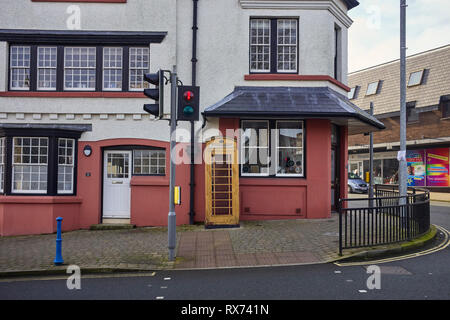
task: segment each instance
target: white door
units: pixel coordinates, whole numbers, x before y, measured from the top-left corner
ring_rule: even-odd
[[[130,206],[131,190],[130,186],[131,174],[131,151],[105,151],[104,157],[103,197],[103,217],[108,218],[130,218]]]

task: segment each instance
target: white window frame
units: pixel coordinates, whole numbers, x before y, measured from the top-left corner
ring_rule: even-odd
[[[297,72],[298,68],[298,31],[299,29],[298,24],[299,24],[297,19],[289,18],[284,18],[280,19],[277,19],[277,41],[276,52],[275,52],[277,59],[277,68],[276,68],[278,73],[293,73]],[[283,21],[287,21],[287,20],[296,22],[295,23],[296,36],[295,39],[295,44],[279,44],[278,30],[280,22]],[[278,57],[278,48],[281,47],[294,47],[295,49],[295,59],[294,61],[295,65],[295,69],[284,70],[280,70],[278,67],[279,60]]]
[[[366,96],[376,95],[378,91],[380,81],[378,80],[379,81],[372,82],[368,84],[366,92]],[[370,89],[372,85],[373,85],[376,84],[375,92],[371,93],[369,93],[369,87]]]
[[[132,160],[132,175],[153,176],[153,175],[160,176],[164,176],[166,173],[166,153],[165,149],[133,149]],[[135,162],[136,158],[135,156],[135,152],[149,152],[150,156],[148,159],[149,161],[149,173],[136,173],[135,170]],[[153,153],[158,153],[157,157],[156,158],[157,162],[156,166],[152,166],[151,162]],[[160,161],[162,157],[158,154],[163,153],[164,162],[161,166],[159,162]],[[156,167],[157,173],[151,173],[151,169],[152,167]],[[144,160],[144,156],[142,154],[139,160],[143,161]],[[162,173],[160,173],[160,169],[162,169],[165,171]],[[140,167],[142,169],[143,166],[141,162],[141,165],[136,167]]]
[[[241,155],[240,160],[241,158],[241,176],[250,177],[263,177],[270,176],[270,163],[271,159],[270,154],[270,124],[269,120],[242,120],[241,123],[242,136],[241,139],[241,148],[240,146]],[[267,125],[267,147],[247,147],[250,149],[267,149],[267,173],[244,173],[243,171],[243,167],[245,163],[245,144],[243,138],[244,132],[245,132],[243,124],[245,122],[265,122]]]
[[[304,161],[304,121],[302,120],[278,120],[277,119],[275,129],[276,127],[276,140],[275,157],[276,161],[275,174],[278,177],[304,177],[305,172]],[[301,123],[302,131],[302,147],[280,147],[279,144],[279,132],[278,123],[280,122],[284,122]],[[279,161],[279,155],[278,150],[280,149],[301,149],[302,157],[302,172],[301,174],[293,173],[278,173]]]
[[[45,166],[47,170],[47,179],[48,177],[48,173],[49,151],[49,137],[44,137],[14,136],[12,139],[12,168],[11,189],[12,193],[33,194],[47,194],[48,190],[48,185],[47,181],[45,190],[22,190],[14,188],[15,176],[15,167],[18,166]],[[26,139],[47,139],[47,155],[46,153],[47,163],[42,165],[41,163],[35,164],[30,163],[26,164],[22,163],[15,163],[15,138]],[[31,143],[30,146],[31,149]]]
[[[147,84],[143,79],[143,87],[141,88],[132,88],[131,83],[131,71],[134,70],[144,70],[143,74],[148,73],[150,69],[150,51],[149,47],[130,47],[129,50],[129,55],[128,68],[129,66],[128,75],[128,90],[131,91],[142,91],[146,88],[146,84]],[[131,67],[131,61],[132,63],[131,55],[132,57],[131,52],[134,49],[146,49],[148,52],[148,68],[140,67]]]
[[[57,81],[57,66],[58,60],[57,47],[53,46],[38,46],[37,49],[37,58],[36,56],[37,62],[36,67],[37,71],[36,80],[36,88],[37,90],[50,91],[56,91]],[[53,67],[49,67],[45,66],[41,67],[39,65],[40,58],[39,60],[39,51],[40,49],[44,49],[46,48],[55,49],[56,53],[55,66]],[[55,70],[55,87],[40,87],[39,84],[40,83],[39,79],[40,71],[42,70]]]
[[[356,89],[356,87],[355,87],[351,88],[351,89],[348,95],[349,100],[351,100],[355,99]]]
[[[423,78],[424,74],[424,69],[410,73],[409,79],[408,82],[408,87],[412,87],[421,85],[422,83]],[[412,84],[411,85],[411,80],[412,76],[420,73],[420,78],[418,83]]]
[[[97,72],[96,68],[97,64],[97,47],[83,46],[65,46],[64,49],[64,65],[63,86],[65,91],[96,91]],[[95,60],[95,65],[92,67],[89,66],[85,67],[72,67],[74,66],[68,67],[66,65],[66,50],[69,49],[82,49],[84,48],[91,49],[93,48],[95,52],[95,56],[94,54]],[[77,70],[94,70],[95,79],[94,82],[94,87],[78,88],[70,88],[66,87],[66,73],[68,69]],[[86,61],[89,62],[89,59]]]
[[[102,74],[102,87],[103,91],[121,91],[123,90],[122,86],[123,82],[123,65],[124,59],[123,48],[121,47],[103,47],[102,54],[103,59]],[[109,67],[111,66],[106,67],[105,64],[105,49],[120,49],[121,59],[121,67]],[[121,87],[119,88],[106,88],[105,85],[105,70],[120,70],[121,75],[121,79],[120,83]]]
[[[30,90],[31,74],[31,46],[23,45],[13,45],[9,48],[10,70],[10,85],[9,83],[10,90],[15,90],[28,91]],[[28,62],[28,67],[24,66],[17,66],[13,67],[12,64],[13,61],[12,56],[12,49],[14,48],[19,48],[28,49],[28,53],[29,57]],[[13,70],[16,70],[19,69],[28,70],[28,86],[26,87],[13,87]],[[22,61],[26,61],[25,59]]]
[[[251,72],[262,73],[270,73],[271,67],[271,21],[270,19],[260,18],[251,18],[250,21],[250,31],[249,29],[250,37],[250,42],[249,46],[250,52],[249,51],[250,56],[249,58],[250,68],[249,68]],[[263,44],[265,43],[259,44],[257,43],[257,39],[255,44],[252,44],[252,22],[258,22],[260,21],[267,21],[269,26],[268,30],[268,34],[269,40],[268,44]],[[268,69],[257,69],[259,68],[253,69],[251,68],[252,64],[252,62],[255,62],[257,67],[260,61],[257,58],[256,61],[252,61],[251,57],[252,55],[251,49],[252,47],[259,48],[257,47],[262,47],[263,53],[262,52],[263,57],[265,55],[264,51],[264,47],[268,47],[269,50],[268,55],[269,59],[268,61],[269,65]],[[263,32],[262,39],[263,37],[264,39],[265,35]],[[256,27],[256,32],[258,32],[258,27]],[[258,37],[260,36],[256,35],[256,39],[260,38]],[[255,55],[258,56],[258,52],[256,52]],[[262,63],[264,64],[265,62],[263,59]]]
[[[57,190],[57,194],[73,194],[74,184],[74,180],[75,156],[76,140],[72,138],[57,138]],[[71,140],[72,142],[72,153],[71,155],[65,154],[64,157],[71,156],[72,158],[72,164],[60,164],[59,161],[59,148],[60,148],[59,144],[60,140]],[[72,168],[70,172],[72,177],[71,182],[71,186],[70,190],[60,190],[58,186],[60,181],[59,178],[59,170],[60,166],[63,167],[68,168],[66,167]],[[66,182],[64,178],[64,183]]]

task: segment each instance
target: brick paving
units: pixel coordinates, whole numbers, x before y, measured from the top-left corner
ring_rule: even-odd
[[[82,268],[103,268],[144,270],[167,269],[188,269],[274,265],[321,263],[338,258],[338,221],[336,214],[331,219],[317,220],[241,221],[241,228],[219,229],[205,229],[202,225],[177,227],[177,258],[175,262],[168,262],[167,235],[167,228],[140,228],[124,230],[108,230],[94,231],[82,230],[63,233],[63,257],[65,265],[75,264]],[[0,237],[0,272],[66,269],[52,265],[55,252],[55,234],[44,235]]]

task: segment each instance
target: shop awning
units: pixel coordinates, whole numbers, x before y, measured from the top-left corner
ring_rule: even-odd
[[[330,119],[334,124],[348,126],[349,134],[365,133],[385,129],[384,124],[369,114],[350,102],[347,97],[327,87],[236,87],[234,91],[223,99],[204,110],[203,115],[207,117],[227,117],[250,118],[275,118]]]

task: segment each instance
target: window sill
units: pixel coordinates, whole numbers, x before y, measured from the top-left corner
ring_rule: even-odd
[[[48,91],[50,92],[32,91],[34,92],[26,91],[7,91],[3,92],[0,92],[0,97],[32,97],[55,98],[146,98],[142,91],[138,92],[93,92],[88,91],[78,92],[80,91],[74,92],[68,91],[60,92]]]
[[[329,76],[325,75],[303,75],[283,73],[278,73],[276,74],[250,74],[244,75],[244,80],[249,81],[327,81],[332,83],[348,92],[352,89],[350,88],[339,81]]]
[[[67,203],[82,203],[82,198],[75,196],[48,196],[44,195],[40,196],[36,195],[30,196],[19,195],[15,194],[16,195],[4,195],[0,196],[0,203],[10,203],[43,204]]]
[[[306,177],[292,177],[288,178],[284,177],[268,176],[260,177],[256,177],[240,176],[239,186],[244,186],[306,186]]]

